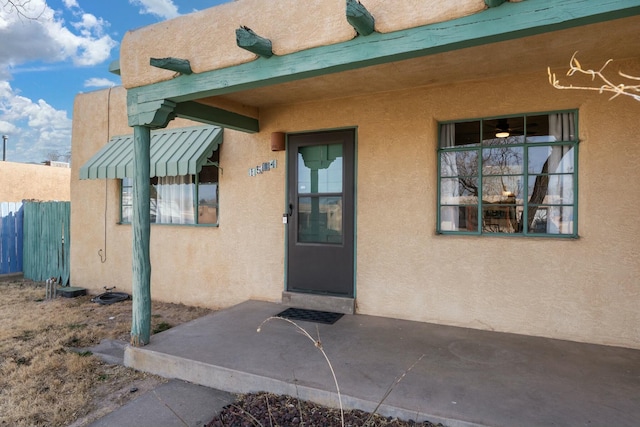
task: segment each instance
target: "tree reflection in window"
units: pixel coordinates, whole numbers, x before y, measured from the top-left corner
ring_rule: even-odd
[[[445,232],[576,235],[576,225],[574,220],[576,159],[577,142],[575,124],[575,112],[512,117],[508,120],[496,119],[442,124],[440,134],[439,165],[439,218],[438,231]],[[508,136],[496,137],[497,132],[509,132]]]

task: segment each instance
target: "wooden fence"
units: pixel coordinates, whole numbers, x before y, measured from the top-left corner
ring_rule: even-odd
[[[23,203],[19,202],[15,203],[4,202],[0,204],[0,274],[9,274],[22,272],[23,266]]]
[[[69,283],[70,269],[70,202],[48,202],[24,201],[24,214],[23,263],[22,269],[24,277],[36,281],[44,281],[53,277],[57,279],[60,286],[65,286]]]

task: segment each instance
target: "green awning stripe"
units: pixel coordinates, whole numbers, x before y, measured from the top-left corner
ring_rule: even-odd
[[[150,177],[159,176],[169,176],[192,175],[197,174],[201,169],[204,163],[219,146],[222,142],[223,130],[216,126],[207,125],[173,129],[164,129],[151,132],[150,159]],[[80,179],[101,179],[105,178],[120,179],[127,177],[133,178],[133,135],[113,137],[104,147],[80,168]]]

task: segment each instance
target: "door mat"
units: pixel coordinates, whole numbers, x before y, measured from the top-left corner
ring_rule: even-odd
[[[325,324],[333,324],[343,316],[343,313],[338,313],[296,308],[287,308],[287,309],[277,314],[276,317],[280,317],[292,320],[296,320],[320,323]]]

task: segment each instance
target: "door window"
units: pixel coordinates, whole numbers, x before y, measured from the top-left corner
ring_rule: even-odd
[[[326,243],[341,244],[343,240],[342,212],[343,168],[343,149],[342,144],[328,144],[321,145],[298,147],[297,178],[298,202],[298,241],[302,243]]]

